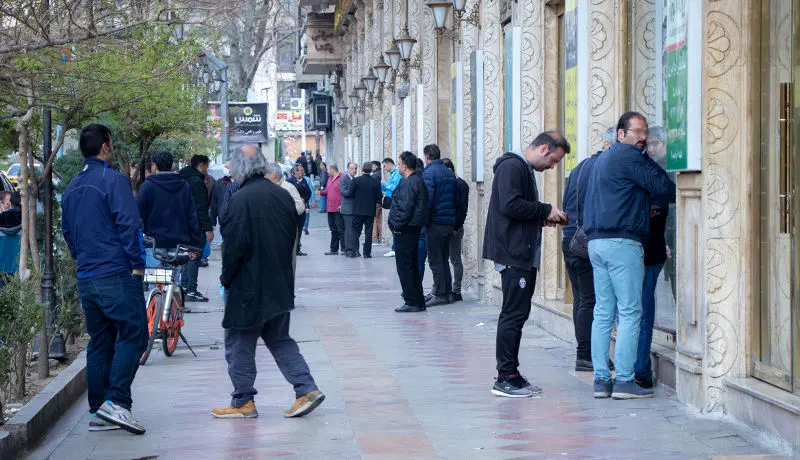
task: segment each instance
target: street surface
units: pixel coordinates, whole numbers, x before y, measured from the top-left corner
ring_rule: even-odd
[[[759,436],[755,431],[729,421],[703,417],[674,401],[671,393],[661,390],[654,399],[622,401],[592,399],[591,373],[574,373],[574,347],[530,325],[525,331],[521,352],[522,372],[544,392],[534,399],[504,399],[490,395],[494,374],[494,339],[498,309],[470,301],[434,308],[423,314],[397,314],[392,309],[402,303],[393,259],[380,257],[388,248],[375,245],[372,260],[323,255],[329,240],[325,215],[313,212],[311,235],[303,237],[303,250],[311,255],[298,259],[297,307],[292,316],[292,336],[297,340],[326,401],[307,418],[284,420],[282,410],[292,405],[294,396],[265,347],[259,346],[256,406],[260,415],[257,419],[219,420],[211,417],[210,409],[228,405],[230,389],[223,349],[222,310],[218,287],[219,261],[201,271],[200,289],[212,300],[186,316],[185,334],[198,355],[196,359],[183,347],[169,359],[156,349],[134,382],[134,414],[149,429],[143,437],[120,431],[90,433],[85,395],[54,426],[47,437],[29,459],[218,459],[251,458],[355,459],[359,458],[402,459],[446,458],[450,459],[575,458],[640,459],[777,458],[778,446]],[[432,282],[430,272],[426,274],[426,291]]]

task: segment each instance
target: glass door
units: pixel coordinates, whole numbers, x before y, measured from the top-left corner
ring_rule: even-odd
[[[796,111],[795,80],[799,74],[794,71],[796,56],[795,31],[798,0],[762,0],[761,89],[760,254],[760,308],[758,316],[758,351],[754,365],[754,376],[788,391],[793,391],[800,386],[795,385],[797,360],[796,334],[798,317],[797,264],[797,224],[792,211],[796,202],[797,129],[794,117]]]

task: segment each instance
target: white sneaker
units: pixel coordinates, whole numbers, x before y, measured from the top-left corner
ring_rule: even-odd
[[[96,414],[98,418],[104,421],[118,426],[124,430],[134,434],[140,435],[145,433],[145,427],[134,418],[129,410],[114,403],[108,400],[97,410]]]
[[[384,257],[395,257],[395,251],[389,251],[382,256]]]

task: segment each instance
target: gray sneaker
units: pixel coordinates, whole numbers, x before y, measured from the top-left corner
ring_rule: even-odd
[[[143,425],[134,418],[129,410],[122,407],[112,402],[107,400],[96,412],[97,417],[105,421],[118,426],[123,429],[131,433],[140,435],[145,433],[145,429]]]
[[[594,398],[608,398],[612,396],[612,392],[613,384],[611,380],[594,380]]]
[[[523,386],[515,382],[511,379],[502,379],[504,380],[497,379],[491,391],[496,396],[512,398],[525,398],[532,397],[534,393],[531,387]]]
[[[122,429],[118,426],[105,421],[97,417],[96,414],[91,414],[88,431],[92,432],[109,431]]]
[[[654,391],[651,387],[650,389],[642,388],[633,381],[629,381],[625,382],[615,382],[613,389],[612,398],[620,400],[623,399],[634,399],[649,398],[654,396]]]

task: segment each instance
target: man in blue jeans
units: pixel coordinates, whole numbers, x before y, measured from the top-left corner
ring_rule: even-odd
[[[145,428],[131,414],[131,385],[148,338],[144,299],[142,295],[142,278],[145,262],[140,218],[129,180],[111,168],[113,145],[110,131],[106,126],[91,124],[81,130],[79,145],[84,158],[85,167],[68,186],[62,198],[62,230],[72,256],[77,262],[78,288],[85,317],[86,329],[91,338],[87,348],[86,366],[89,408],[92,417],[89,430],[98,431],[120,428],[135,434],[144,434]]]
[[[675,202],[675,185],[661,168],[644,155],[648,130],[647,119],[637,112],[628,112],[621,117],[617,125],[617,143],[597,158],[589,182],[583,219],[593,271],[596,302],[592,326],[591,349],[594,372],[594,397],[624,399],[653,397],[653,389],[641,387],[634,382],[634,371],[642,314],[642,289],[645,273],[643,244],[648,238],[651,200]],[[616,381],[612,382],[608,365],[610,337],[614,322],[615,302],[619,315],[615,351]]]

